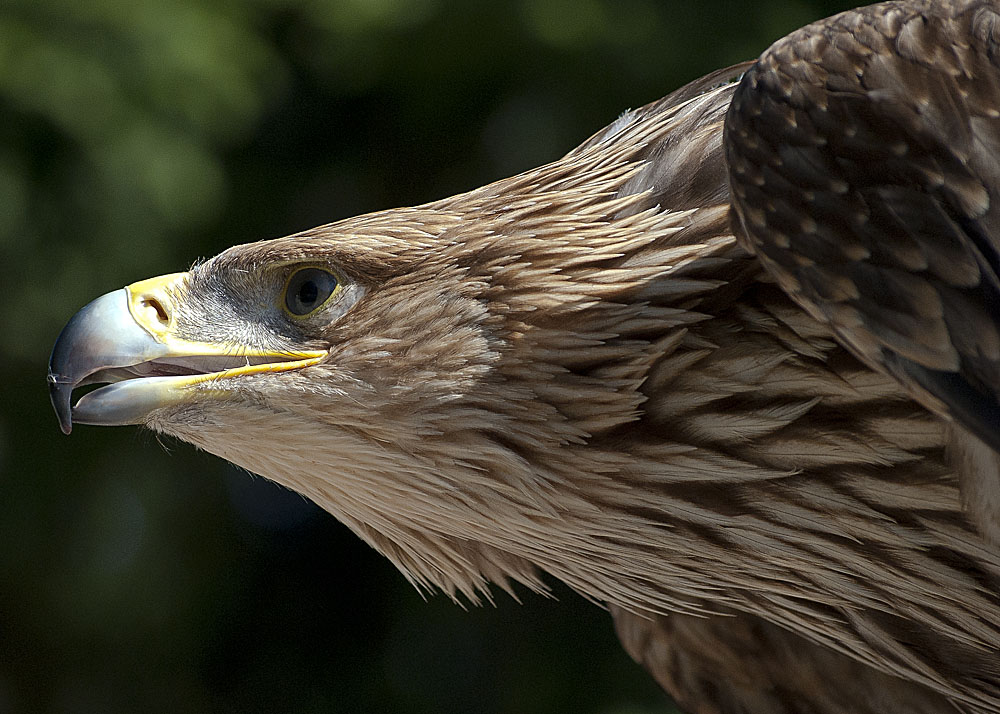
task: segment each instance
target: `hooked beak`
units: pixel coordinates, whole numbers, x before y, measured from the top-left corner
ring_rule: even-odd
[[[80,310],[66,325],[57,340],[50,358],[47,378],[51,401],[63,433],[70,434],[73,424],[112,425],[143,424],[154,410],[181,404],[190,399],[197,385],[249,374],[297,369],[315,364],[328,355],[326,351],[278,352],[249,348],[243,345],[203,343],[178,338],[173,334],[176,297],[186,286],[187,273],[176,273],[142,281],[99,297]],[[86,394],[73,406],[72,393],[77,387],[96,383],[108,384]]]

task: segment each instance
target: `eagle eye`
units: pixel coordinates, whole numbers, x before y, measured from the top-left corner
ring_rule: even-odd
[[[289,278],[284,289],[284,307],[289,314],[295,317],[304,317],[313,313],[325,305],[338,290],[339,284],[337,277],[330,272],[321,268],[307,267],[296,271]]]

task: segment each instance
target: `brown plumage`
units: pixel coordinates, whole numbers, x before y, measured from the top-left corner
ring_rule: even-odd
[[[178,437],[304,493],[346,523],[419,585],[477,601],[491,584],[545,589],[538,571],[546,571],[612,611],[624,645],[691,712],[1000,712],[1000,510],[995,432],[998,388],[996,170],[1000,163],[998,6],[981,1],[887,3],[807,27],[771,48],[735,89],[744,66],[722,70],[621,118],[558,162],[444,201],[341,221],[290,237],[233,248],[183,274],[145,282],[101,298],[74,318],[56,345],[50,367],[53,401],[63,423],[138,423]],[[83,397],[70,413],[71,389],[85,382],[114,382]],[[727,175],[734,185],[734,236]]]

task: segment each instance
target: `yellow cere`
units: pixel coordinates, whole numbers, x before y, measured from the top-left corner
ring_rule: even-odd
[[[324,350],[280,351],[265,350],[239,345],[190,341],[173,336],[176,295],[181,294],[188,274],[184,272],[164,275],[136,282],[126,288],[128,295],[128,308],[135,322],[161,344],[167,347],[171,356],[193,357],[198,356],[251,357],[274,358],[274,362],[251,364],[203,374],[192,375],[186,379],[177,379],[178,383],[194,384],[206,381],[267,372],[280,372],[303,368],[317,363],[329,354]]]

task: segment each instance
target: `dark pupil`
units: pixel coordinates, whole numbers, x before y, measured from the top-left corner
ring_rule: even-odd
[[[337,284],[336,278],[327,271],[315,268],[306,268],[295,273],[290,280],[286,294],[286,306],[293,315],[306,315],[322,305],[332,293]]]
[[[301,284],[297,296],[299,303],[305,305],[310,305],[315,304],[319,292],[319,288],[315,281],[310,280]]]

